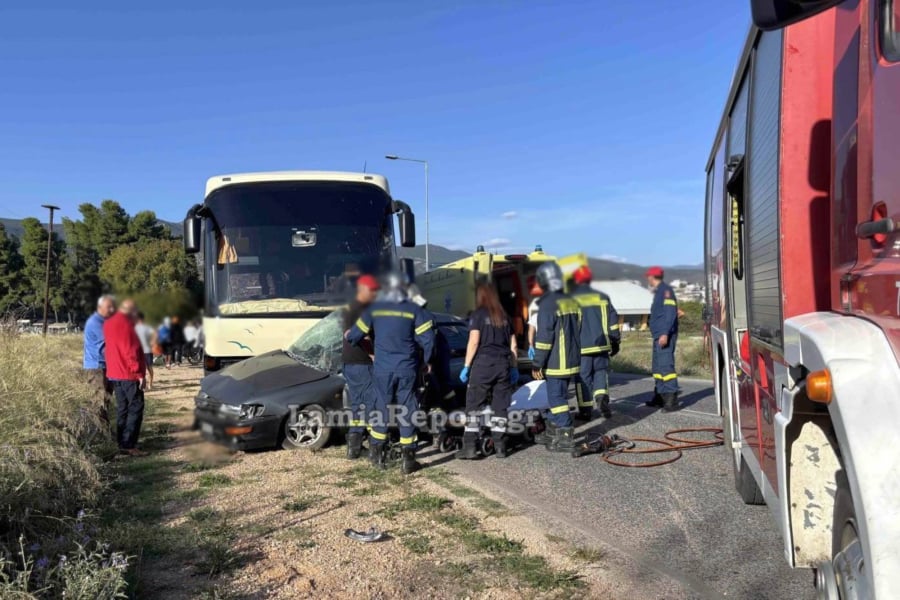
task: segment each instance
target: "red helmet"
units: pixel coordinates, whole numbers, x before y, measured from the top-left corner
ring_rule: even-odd
[[[373,276],[368,274],[364,274],[357,279],[357,285],[363,286],[373,291],[377,291],[380,287],[377,281]]]
[[[592,279],[592,273],[590,269],[587,265],[580,266],[574,271],[573,276],[574,282],[579,285],[586,284],[590,283]]]
[[[662,268],[658,266],[651,266],[646,272],[646,276],[650,277],[654,277],[662,279],[664,276],[664,272]]]

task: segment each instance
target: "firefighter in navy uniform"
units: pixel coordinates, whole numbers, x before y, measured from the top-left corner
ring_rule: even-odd
[[[653,399],[647,402],[648,406],[662,407],[664,411],[669,412],[676,410],[678,406],[677,396],[678,386],[675,364],[675,353],[678,331],[678,309],[676,296],[672,288],[663,281],[664,271],[659,267],[650,267],[646,273],[649,286],[654,293],[650,316],[650,328],[653,339],[652,370],[655,383],[655,391]]]
[[[342,350],[343,374],[347,384],[351,407],[350,425],[347,436],[347,459],[358,459],[362,452],[362,444],[366,426],[365,413],[375,408],[375,392],[373,386],[373,363],[370,356],[373,352],[369,340],[354,346],[345,338]],[[379,287],[376,279],[370,275],[361,275],[357,281],[357,291],[355,300],[348,307],[344,315],[344,331],[349,330],[375,298]]]
[[[601,415],[606,418],[612,417],[609,406],[608,377],[610,357],[618,353],[620,341],[618,315],[610,299],[605,293],[595,290],[591,286],[592,274],[588,266],[581,266],[572,274],[576,287],[571,297],[580,305],[582,315],[580,340],[581,348],[580,377],[581,383],[576,389],[580,418],[586,421],[591,420],[594,403],[599,400]]]
[[[536,333],[533,378],[546,380],[546,388],[549,407],[545,416],[547,430],[536,441],[543,441],[549,451],[570,452],[574,451],[574,427],[567,400],[568,385],[573,382],[577,383],[580,370],[580,340],[581,310],[576,301],[563,293],[563,274],[556,262],[546,262],[539,267],[536,274],[537,281],[544,293],[541,299]]]
[[[376,410],[370,421],[370,459],[377,468],[385,468],[386,443],[388,439],[388,410],[390,405],[398,406],[404,414],[399,415],[400,442],[402,461],[401,469],[404,474],[412,473],[420,467],[415,458],[417,438],[414,416],[418,408],[415,392],[420,364],[420,349],[423,356],[428,357],[432,355],[435,334],[431,318],[425,310],[408,298],[404,276],[398,273],[390,273],[385,278],[382,292],[345,335],[350,344],[359,344],[367,336],[374,338],[374,357],[373,376],[377,399]]]

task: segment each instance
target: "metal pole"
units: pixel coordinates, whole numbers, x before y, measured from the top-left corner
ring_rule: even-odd
[[[424,161],[425,171],[425,233],[426,243],[425,252],[426,272],[430,271],[430,258],[429,250],[430,246],[429,229],[429,197],[428,174],[428,162]]]
[[[43,316],[43,335],[45,338],[48,330],[48,319],[50,288],[50,272],[52,248],[53,223],[55,210],[59,210],[59,207],[51,205],[43,205],[41,206],[50,210],[48,234],[48,244],[46,260],[45,287],[45,292]]]

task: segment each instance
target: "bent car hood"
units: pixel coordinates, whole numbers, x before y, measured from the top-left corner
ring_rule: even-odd
[[[273,391],[308,383],[326,378],[328,374],[301,364],[280,350],[277,350],[242,361],[218,372],[212,373],[204,378],[201,383],[201,390],[215,400],[228,404],[238,404]]]

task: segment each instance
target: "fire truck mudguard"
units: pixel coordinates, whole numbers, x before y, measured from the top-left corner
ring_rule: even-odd
[[[788,388],[781,398],[797,402],[805,400],[805,374],[827,369],[832,381],[831,399],[827,407],[833,429],[818,437],[822,446],[795,444],[786,449],[785,432],[798,431],[792,427],[808,428],[806,423],[789,423],[811,413],[795,411],[798,405],[784,406],[778,434],[779,485],[784,508],[791,507],[790,536],[785,536],[786,545],[795,549],[810,532],[817,532],[845,545],[832,548],[832,556],[845,547],[832,566],[839,577],[860,579],[859,583],[848,583],[871,591],[873,598],[895,598],[900,585],[900,455],[896,448],[900,418],[900,368],[883,330],[863,318],[820,311],[785,320],[785,358],[790,367]],[[808,494],[791,484],[791,498],[786,494],[788,465],[791,479],[813,481],[819,476],[804,477],[803,469],[815,469],[830,463],[839,471],[826,479],[835,486],[830,493],[830,515],[818,513]],[[858,547],[862,554],[856,562],[847,560],[855,549],[847,546],[847,531],[858,536]],[[802,562],[806,562],[801,545],[797,553]],[[853,507],[846,506],[848,492]]]

